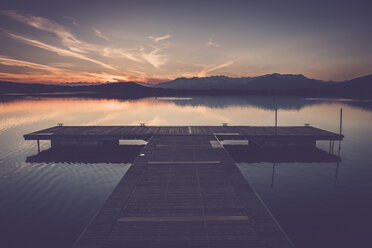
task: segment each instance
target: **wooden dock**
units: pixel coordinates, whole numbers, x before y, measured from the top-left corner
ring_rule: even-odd
[[[141,248],[193,247],[198,248],[273,247],[277,248],[294,247],[290,240],[262,201],[242,175],[239,169],[219,141],[225,139],[245,139],[259,147],[263,145],[298,146],[315,146],[317,140],[341,140],[344,136],[312,127],[274,127],[214,126],[155,127],[115,126],[107,127],[101,126],[81,127],[58,126],[25,135],[25,140],[51,140],[53,146],[85,146],[118,145],[119,139],[144,139],[149,141],[104,204],[78,239],[74,245],[75,248],[112,248],[116,247]]]
[[[276,127],[272,126],[56,126],[47,129],[24,135],[25,140],[50,140],[60,138],[69,138],[73,137],[77,138],[106,139],[149,139],[153,136],[170,135],[190,135],[194,136],[203,135],[207,135],[216,136],[220,139],[247,139],[272,138],[309,138],[319,140],[341,140],[343,136],[335,133],[309,126],[280,126]]]
[[[291,243],[264,204],[250,186],[243,176],[238,168],[214,136],[154,136],[147,145],[117,186],[102,208],[79,238],[74,247],[78,248],[87,247],[126,247],[130,248],[139,247],[149,248],[182,247],[193,247],[198,248],[211,247],[294,247]]]

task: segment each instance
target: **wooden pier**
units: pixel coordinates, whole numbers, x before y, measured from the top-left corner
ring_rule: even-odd
[[[51,140],[52,146],[89,146],[112,145],[117,145],[119,140],[134,139],[139,139],[148,140],[154,136],[178,135],[195,136],[205,135],[214,136],[219,140],[247,140],[252,143],[262,146],[290,145],[311,146],[315,146],[317,140],[327,140],[334,141],[343,139],[343,135],[334,133],[324,130],[309,126],[282,126],[278,127],[262,126],[56,126],[47,129],[24,135],[25,140]]]
[[[120,127],[69,127],[59,126],[25,135],[26,140],[51,140],[55,146],[80,145],[116,145],[119,139],[145,139],[149,141],[104,204],[74,244],[74,248],[112,248],[116,247],[141,248],[193,247],[198,248],[271,247],[275,248],[294,247],[292,243],[268,209],[243,176],[228,153],[220,143],[220,139],[247,139],[254,143],[270,145],[274,144],[285,145],[312,145],[318,140],[341,140],[344,136],[311,127],[267,127]]]

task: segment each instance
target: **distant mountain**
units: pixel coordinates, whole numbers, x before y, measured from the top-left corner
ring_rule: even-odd
[[[190,78],[178,78],[172,81],[157,84],[157,87],[168,89],[201,89],[205,90],[207,89],[230,90],[284,90],[307,89],[320,89],[333,83],[307,78],[303,75],[281,74],[276,73],[255,77],[232,78],[224,76],[220,76],[204,77],[200,78],[196,77]]]
[[[28,83],[18,83],[12,82],[0,81],[0,94],[57,94],[55,93],[62,94],[72,93],[81,95],[84,94],[88,94],[92,95],[93,93],[97,96],[113,96],[128,97],[128,98],[141,96],[149,96],[154,94],[154,92],[151,88],[132,82],[109,83],[101,84],[88,84],[82,83],[70,85],[59,85]]]
[[[73,86],[71,87],[78,86],[87,86],[96,85],[100,85],[103,83],[95,83],[79,82],[72,82],[70,83],[62,83],[59,85],[66,86]]]
[[[365,98],[372,98],[372,74],[370,74],[365,76],[342,82],[335,84],[333,88],[332,86],[332,91],[339,95],[344,95],[354,98],[352,97]]]
[[[0,95],[19,94],[26,94],[54,96],[65,94],[66,95],[98,97],[133,98],[152,96],[208,95],[243,95],[247,94],[282,95],[287,95],[313,97],[332,97],[355,98],[365,98],[372,99],[372,74],[365,76],[342,82],[335,82],[310,79],[302,75],[282,74],[275,73],[256,77],[252,77],[232,78],[224,76],[214,76],[210,77],[178,78],[174,80],[153,85],[139,82],[127,82],[96,84],[89,84],[84,82],[55,85],[28,83],[0,82]]]

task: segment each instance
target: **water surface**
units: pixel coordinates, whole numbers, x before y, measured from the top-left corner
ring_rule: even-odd
[[[335,132],[339,132],[339,109],[344,108],[343,131],[345,138],[341,145],[342,163],[278,163],[274,165],[270,163],[238,163],[244,175],[265,202],[289,236],[298,247],[364,247],[369,244],[372,231],[372,163],[372,120],[371,103],[342,100],[252,96],[250,97],[228,97],[152,98],[132,101],[100,99],[28,99],[0,102],[0,247],[70,247],[87,223],[109,195],[117,183],[129,167],[129,163],[74,163],[70,162],[30,163],[26,162],[26,158],[37,153],[36,141],[24,141],[21,135],[63,123],[67,125],[137,125],[143,121],[147,125],[220,125],[225,122],[231,125],[274,125],[274,109],[278,108],[278,125],[303,125],[307,123],[320,128]],[[40,142],[43,150],[50,148],[49,142]],[[318,147],[328,150],[328,143],[319,143]]]

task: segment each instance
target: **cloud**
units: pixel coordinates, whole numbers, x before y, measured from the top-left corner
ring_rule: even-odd
[[[85,73],[85,75],[91,76],[95,78],[97,78],[101,81],[110,82],[112,82],[129,81],[131,77],[120,75],[115,75],[104,73]]]
[[[117,70],[117,69],[100,61],[90,58],[85,55],[72,51],[61,48],[56,47],[36,40],[31,39],[18,35],[8,32],[7,32],[9,36],[13,38],[23,42],[30,45],[43,49],[53,52],[61,56],[72,57],[88,61],[112,70]]]
[[[139,79],[134,76],[128,75],[129,76],[104,73],[97,73],[79,72],[58,70],[54,70],[47,74],[44,72],[36,72],[38,71],[23,73],[16,73],[0,72],[0,80],[19,82],[25,82],[48,83],[54,83],[77,82],[86,82],[90,83],[97,82],[109,82],[132,81],[139,81]]]
[[[144,48],[142,48],[140,49],[141,53],[141,57],[147,62],[153,66],[158,69],[160,69],[160,66],[164,65],[168,60],[169,58],[167,55],[163,54],[162,54],[159,52],[167,47],[162,47],[164,48],[156,48],[150,52],[148,53],[145,52]]]
[[[109,40],[107,36],[103,35],[101,31],[95,28],[92,28],[92,29],[97,36],[108,41]]]
[[[25,24],[46,32],[52,33],[61,38],[62,44],[67,47],[71,50],[77,52],[85,52],[85,49],[82,47],[87,44],[85,44],[74,36],[72,33],[68,31],[62,26],[54,22],[44,18],[30,15],[23,14],[19,12],[15,11],[0,11],[5,15]]]
[[[33,71],[22,72],[16,73],[0,72],[0,80],[6,80],[22,82],[43,82],[50,83],[73,82],[101,82],[140,81],[146,81],[146,77],[140,73],[132,72],[125,73],[125,75],[121,74],[112,74],[103,72],[99,73],[94,73],[78,71],[73,71],[63,68],[59,68],[55,67],[31,62],[17,59],[10,58],[2,55],[0,55],[0,65],[15,66],[21,67],[25,67],[35,70]],[[57,63],[55,64],[63,67],[70,66],[64,63]]]
[[[105,47],[103,50],[103,51],[102,55],[106,57],[113,57],[117,56],[124,57],[133,61],[141,63],[145,63],[144,62],[142,59],[140,54],[137,53],[139,52],[125,50],[121,48],[117,48]]]
[[[1,13],[6,15],[25,24],[46,32],[52,33],[61,39],[62,47],[53,46],[35,39],[28,38],[23,36],[6,31],[10,37],[36,47],[56,53],[61,56],[72,57],[88,61],[112,70],[117,70],[112,66],[87,56],[89,54],[107,57],[120,57],[128,59],[135,62],[143,64],[147,63],[158,69],[168,61],[169,57],[161,51],[167,47],[167,44],[157,48],[156,44],[150,52],[148,52],[142,47],[131,49],[116,48],[109,46],[105,47],[88,43],[80,40],[63,26],[45,18],[30,15],[17,11],[0,11]],[[159,42],[170,38],[171,34],[166,34],[162,36],[149,36],[148,38],[154,41],[155,44]],[[91,27],[95,35],[108,41],[109,39],[98,29]]]
[[[210,39],[207,43],[206,41],[206,46],[209,47],[217,47],[215,48],[220,47],[220,45],[216,43],[211,40]]]
[[[207,76],[208,73],[222,68],[227,67],[233,64],[235,62],[233,61],[230,61],[226,62],[226,63],[215,66],[209,66],[205,67],[199,72],[197,74],[198,77],[203,77]]]
[[[0,11],[3,14],[18,21],[43,31],[51,33],[55,35],[61,39],[61,45],[74,52],[79,53],[86,54],[90,52],[94,52],[98,53],[102,51],[102,47],[88,43],[78,39],[76,36],[69,31],[63,26],[59,24],[45,18],[30,15],[26,14],[16,11]],[[94,33],[103,39],[109,39],[101,33],[98,29],[93,29]]]
[[[54,71],[62,71],[58,68],[57,68],[49,66],[31,62],[20,60],[9,58],[5,56],[0,55],[0,64],[10,66],[27,67],[33,69],[39,70]]]
[[[166,34],[162,36],[148,36],[148,38],[152,40],[156,43],[158,43],[160,41],[170,38],[171,36],[170,34]]]

